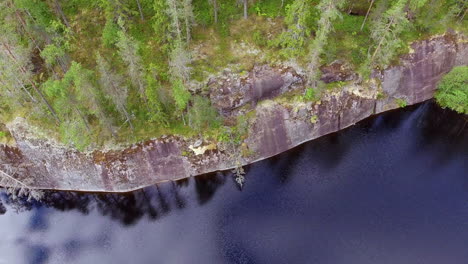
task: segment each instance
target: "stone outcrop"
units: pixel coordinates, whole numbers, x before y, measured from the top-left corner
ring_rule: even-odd
[[[352,71],[351,67],[342,61],[337,60],[335,61],[329,65],[324,65],[326,66],[321,67],[321,73],[322,71],[321,79],[323,82],[328,83],[340,81],[344,82],[347,81],[357,80],[358,78],[358,74]]]
[[[248,135],[238,150],[226,149],[220,144],[171,136],[147,141],[117,150],[97,150],[93,152],[84,153],[62,146],[45,135],[39,137],[30,133],[31,129],[24,120],[18,119],[7,125],[16,142],[16,146],[0,145],[0,170],[27,184],[30,188],[68,190],[126,192],[160,182],[180,179],[192,176],[235,167],[239,164],[247,164],[270,157],[294,147],[302,143],[352,125],[368,116],[399,107],[396,99],[404,100],[410,105],[432,98],[438,80],[455,66],[468,64],[468,41],[459,35],[443,35],[412,44],[412,53],[402,57],[398,66],[394,66],[380,72],[373,72],[373,80],[363,83],[353,83],[326,94],[320,101],[315,103],[299,101],[269,100],[277,95],[294,89],[302,85],[303,79],[291,67],[275,68],[268,66],[257,66],[249,73],[243,76],[227,73],[219,78],[210,80],[211,98],[217,108],[226,115],[247,104],[252,103],[256,104],[255,117],[249,120]],[[241,156],[232,154],[236,152],[246,152]]]
[[[236,74],[228,72],[217,78],[209,80],[210,98],[214,106],[218,109],[221,114],[231,114],[231,112],[249,103],[255,103],[262,99],[271,98],[301,86],[303,79],[291,67],[273,68],[268,65],[255,66],[248,74]]]

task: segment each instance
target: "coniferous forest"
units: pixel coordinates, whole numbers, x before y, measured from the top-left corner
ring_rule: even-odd
[[[306,69],[307,83],[302,93],[303,100],[318,100],[326,85],[320,81],[320,66],[339,59],[347,62],[362,79],[368,79],[373,69],[382,69],[398,63],[398,56],[409,52],[409,43],[449,31],[466,33],[468,26],[467,17],[468,1],[462,0],[207,0],[1,0],[0,5],[0,125],[20,117],[48,132],[50,136],[79,149],[98,146],[107,142],[133,142],[166,134],[189,136],[201,134],[220,139],[242,128],[242,120],[228,126],[211,104],[206,86],[207,80],[225,70],[242,73],[251,70],[254,65],[292,61]],[[462,113],[468,113],[468,70],[465,66],[446,76],[436,97],[442,104]],[[8,131],[0,126],[0,137],[8,137]]]

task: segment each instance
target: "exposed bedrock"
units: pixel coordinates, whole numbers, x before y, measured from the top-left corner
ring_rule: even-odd
[[[15,146],[0,145],[0,170],[19,180],[31,188],[67,190],[126,192],[164,181],[175,180],[215,171],[228,169],[267,158],[292,148],[302,143],[347,127],[371,115],[399,107],[396,99],[405,100],[409,105],[432,99],[438,80],[455,66],[468,64],[468,40],[461,35],[443,35],[412,44],[412,52],[402,57],[398,66],[393,66],[380,72],[374,72],[372,81],[348,84],[338,91],[328,93],[318,102],[285,102],[270,99],[276,96],[303,86],[303,78],[291,67],[256,66],[251,72],[241,75],[227,73],[209,82],[210,96],[214,104],[223,114],[228,115],[245,105],[250,104],[255,108],[255,117],[249,120],[248,136],[237,150],[228,149],[216,143],[170,136],[151,140],[132,145],[126,148],[114,150],[99,150],[83,153],[61,145],[36,131],[22,119],[17,119],[7,125],[16,142]],[[337,62],[337,64],[322,67],[326,81],[356,80],[355,75]],[[236,152],[244,155],[231,155]]]

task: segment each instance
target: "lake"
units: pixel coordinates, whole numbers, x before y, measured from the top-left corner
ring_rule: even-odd
[[[386,113],[365,120],[352,127],[307,143],[280,155],[246,167],[246,182],[242,189],[236,183],[230,172],[205,175],[178,182],[161,184],[128,194],[90,194],[67,192],[48,192],[43,202],[12,201],[2,193],[0,212],[0,263],[214,263],[344,263],[348,264],[403,263],[468,263],[468,117],[438,108],[432,101]]]

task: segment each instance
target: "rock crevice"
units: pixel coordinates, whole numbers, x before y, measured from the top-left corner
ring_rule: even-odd
[[[462,35],[444,35],[413,43],[411,53],[402,57],[399,64],[372,75],[373,80],[363,83],[349,84],[337,92],[329,92],[318,102],[293,102],[287,103],[269,99],[284,92],[296,89],[302,85],[303,80],[291,66],[275,69],[268,66],[257,66],[249,73],[243,76],[228,73],[209,82],[210,96],[215,106],[224,114],[230,114],[241,106],[251,103],[256,104],[255,117],[249,122],[248,135],[241,147],[246,145],[250,151],[248,155],[234,158],[233,151],[215,147],[213,142],[197,142],[193,139],[185,139],[174,136],[151,140],[133,145],[124,149],[107,151],[99,150],[89,153],[83,153],[63,146],[46,138],[37,138],[30,133],[30,128],[24,120],[18,119],[8,125],[10,132],[15,139],[16,146],[0,145],[0,170],[28,184],[31,188],[65,190],[127,192],[164,181],[176,180],[188,177],[220,170],[232,169],[240,163],[244,165],[276,155],[305,142],[350,126],[369,116],[400,107],[396,99],[403,100],[409,105],[418,103],[432,98],[437,84],[441,77],[455,66],[468,64],[468,43]],[[354,80],[355,76],[337,64],[323,68],[327,81],[346,80]],[[189,147],[195,145],[207,149],[198,155]],[[333,76],[333,71],[338,71],[339,76]]]

